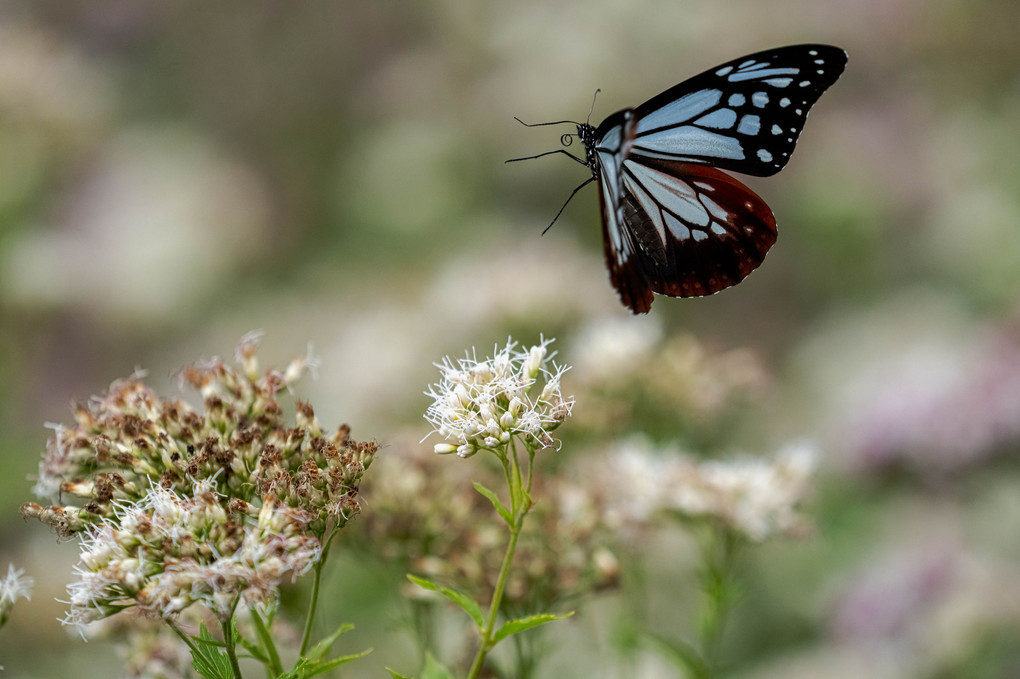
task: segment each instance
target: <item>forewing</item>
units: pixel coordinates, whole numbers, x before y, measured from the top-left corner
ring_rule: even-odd
[[[762,199],[736,179],[711,167],[669,161],[636,159],[632,155],[621,164],[620,224],[623,240],[632,244],[628,259],[651,291],[675,297],[707,296],[738,283],[760,265],[778,235],[772,212]],[[624,295],[615,277],[613,285]]]
[[[649,158],[703,164],[757,176],[769,176],[781,170],[790,158],[810,109],[825,90],[837,80],[845,68],[848,55],[835,46],[807,44],[775,48],[736,59],[686,80],[636,108],[633,145],[629,152]]]

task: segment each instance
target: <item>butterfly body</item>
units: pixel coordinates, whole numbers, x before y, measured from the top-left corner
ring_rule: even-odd
[[[826,45],[799,45],[763,51],[723,64],[679,84],[635,108],[617,111],[596,127],[586,123],[577,125],[577,136],[585,146],[585,159],[573,158],[590,169],[599,191],[607,269],[623,304],[637,314],[649,311],[655,293],[676,297],[706,296],[738,283],[758,267],[777,238],[775,218],[764,200],[722,169],[757,176],[769,176],[781,170],[788,161],[811,106],[841,74],[847,61],[844,50]]]

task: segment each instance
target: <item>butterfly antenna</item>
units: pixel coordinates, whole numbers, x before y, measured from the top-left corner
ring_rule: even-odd
[[[593,96],[592,104],[587,118],[586,120],[586,124],[590,124],[590,118],[593,112],[595,103],[597,96],[601,90],[597,88]]]
[[[542,235],[544,235],[552,226],[562,213],[569,202],[578,192],[581,189],[588,184],[595,180],[594,175],[574,189],[574,190],[560,209],[550,224],[543,230]]]
[[[514,116],[514,119],[521,124],[527,127],[546,126],[551,125],[564,124],[568,124],[579,125],[575,121],[565,120],[561,121],[547,122],[542,123],[530,124],[524,122],[518,117]]]

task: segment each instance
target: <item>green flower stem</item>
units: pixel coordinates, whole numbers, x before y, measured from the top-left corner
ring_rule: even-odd
[[[435,626],[433,611],[434,611],[434,602],[415,599],[411,601],[413,619],[419,650],[419,662],[424,665],[427,654],[431,651],[435,656],[433,636],[433,630]]]
[[[514,521],[510,526],[510,537],[490,604],[485,627],[480,631],[482,636],[481,642],[466,679],[476,679],[480,673],[486,657],[494,645],[493,641],[497,617],[519,537],[525,517],[531,506],[530,495],[523,489],[521,471],[517,458],[516,449],[511,439],[509,454],[500,456],[510,489],[511,509]],[[530,491],[530,465],[528,488]]]
[[[211,671],[215,668],[210,668],[203,655],[199,651],[197,647],[188,635],[183,632],[178,626],[168,620],[167,623],[175,633],[189,648],[194,662],[202,664],[207,670]]]
[[[319,596],[320,583],[322,570],[327,558],[332,541],[336,534],[335,527],[331,532],[323,547],[321,558],[317,561],[313,567],[313,581],[308,613],[306,619],[299,656],[303,657],[308,649],[310,642],[312,629]]]
[[[273,678],[283,674],[283,667],[276,647],[268,627],[266,623],[255,608],[249,608],[253,620],[257,636],[266,652],[269,659],[268,672]]]
[[[236,643],[233,636],[233,628],[232,623],[233,615],[222,621],[222,628],[226,650],[231,666],[233,674],[235,679],[242,679],[242,675],[240,669],[235,647]]]
[[[705,598],[699,623],[702,670],[698,679],[709,679],[717,674],[717,656],[718,648],[732,605],[737,597],[737,589],[733,574],[733,570],[739,539],[733,532],[725,527],[713,525],[703,547],[704,568],[701,578]]]

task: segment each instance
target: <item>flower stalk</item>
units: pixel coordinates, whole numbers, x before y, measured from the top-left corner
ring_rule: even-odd
[[[486,623],[481,632],[482,638],[468,674],[468,679],[476,679],[482,668],[486,657],[495,645],[493,639],[496,629],[496,621],[519,538],[526,516],[532,505],[530,494],[534,456],[534,450],[525,444],[528,449],[529,459],[526,488],[522,486],[522,477],[515,447],[511,438],[508,454],[501,455],[511,498],[511,513],[512,521],[508,524],[510,532],[508,543],[490,603]]]
[[[434,399],[425,416],[445,442],[434,446],[436,454],[456,453],[461,458],[471,457],[479,451],[488,451],[496,456],[502,467],[510,501],[509,508],[503,505],[496,494],[476,482],[475,489],[490,501],[509,529],[508,541],[486,613],[465,595],[420,578],[410,578],[422,587],[439,591],[459,605],[474,618],[480,637],[480,643],[467,675],[468,679],[478,679],[488,655],[495,645],[508,636],[565,616],[540,614],[509,621],[497,629],[497,620],[526,516],[533,507],[532,492],[535,452],[541,448],[558,448],[559,442],[550,435],[570,414],[574,399],[562,396],[559,380],[566,369],[553,365],[547,341],[518,352],[516,343],[510,341],[490,359],[479,361],[471,355],[456,362],[447,359],[439,366],[443,379],[426,393]],[[527,450],[528,469],[522,472],[517,446],[518,442]]]
[[[330,535],[323,545],[321,558],[313,567],[313,578],[309,606],[303,632],[299,655],[304,656],[307,651],[310,644],[312,630],[317,609],[317,605],[319,597],[320,585],[322,570],[326,561],[332,541],[336,534],[335,529]]]
[[[703,565],[700,575],[700,583],[703,597],[698,624],[700,648],[699,679],[710,679],[718,674],[718,649],[732,607],[739,595],[738,587],[733,573],[738,549],[741,539],[735,532],[715,522],[709,522],[701,548]]]

